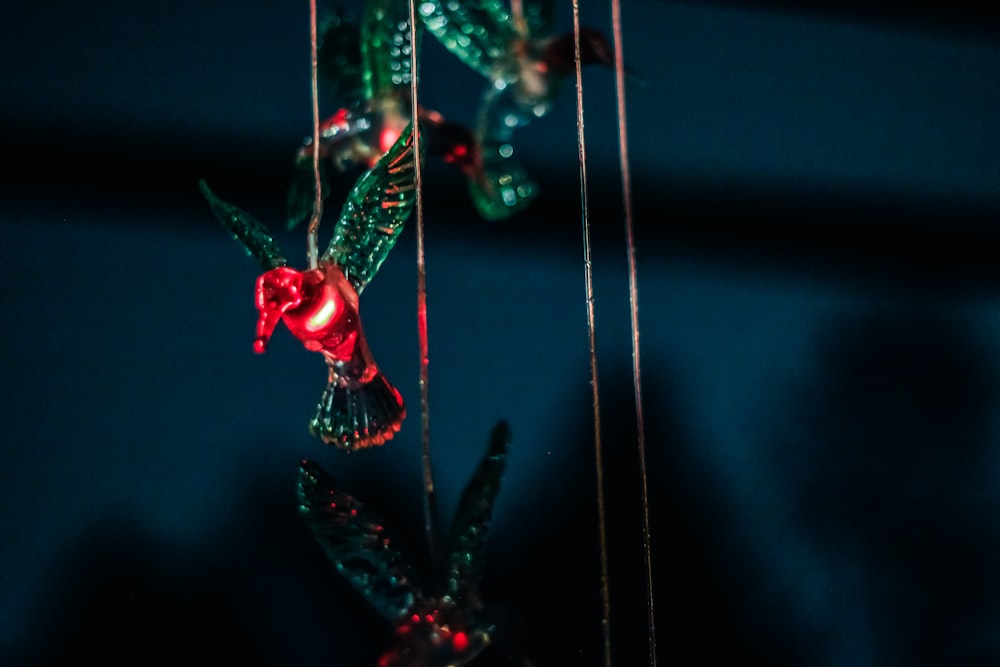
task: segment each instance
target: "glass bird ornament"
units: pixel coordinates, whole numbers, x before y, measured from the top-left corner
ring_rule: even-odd
[[[521,14],[515,15],[502,0],[464,0],[460,2],[445,0],[426,0],[418,3],[418,10],[425,26],[457,58],[489,81],[480,99],[474,135],[482,154],[483,168],[497,187],[499,201],[510,210],[520,209],[537,194],[537,186],[518,162],[511,142],[515,131],[550,112],[566,80],[575,73],[575,40],[573,30],[556,36],[552,32],[553,0],[523,0]],[[597,30],[583,26],[580,31],[580,65],[601,64],[613,66],[613,54],[609,41]]]
[[[402,0],[368,0],[360,26],[341,11],[325,19],[317,54],[317,65],[326,91],[344,105],[320,123],[318,143],[321,187],[324,199],[329,196],[332,174],[348,172],[358,167],[369,168],[388,150],[411,120],[411,42],[408,3]],[[490,202],[497,196],[483,165],[481,152],[472,131],[464,125],[450,121],[436,111],[421,106],[419,113],[421,138],[426,153],[458,168],[465,176],[474,202],[486,218],[495,219],[498,208]],[[287,201],[288,228],[294,228],[311,218],[316,184],[313,163],[313,138],[309,136],[297,153]]]
[[[199,184],[215,215],[265,271],[257,280],[255,293],[258,318],[253,349],[263,354],[279,321],[308,349],[323,355],[328,369],[327,383],[310,426],[310,431],[327,443],[350,452],[382,444],[398,433],[406,413],[401,395],[379,370],[366,341],[359,312],[359,296],[387,257],[411,212],[414,200],[412,133],[408,127],[386,154],[359,178],[342,208],[330,242],[314,268],[302,271],[290,267],[265,226],[245,211],[218,198],[203,181]]]
[[[434,564],[437,573],[431,590],[418,583],[418,571],[391,540],[381,519],[360,501],[337,487],[332,477],[317,464],[306,459],[300,466],[297,493],[300,511],[319,546],[337,570],[374,609],[394,626],[391,646],[381,655],[376,667],[456,667],[467,664],[492,645],[514,657],[516,653],[511,635],[495,612],[484,605],[479,593],[488,533],[507,458],[510,435],[506,422],[499,422],[491,432],[487,451],[464,489],[451,528],[444,562]],[[521,665],[531,665],[522,657]]]

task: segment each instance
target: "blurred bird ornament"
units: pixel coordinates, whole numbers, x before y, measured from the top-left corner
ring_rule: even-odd
[[[417,5],[425,26],[448,50],[489,81],[480,101],[474,135],[482,155],[483,167],[489,181],[497,186],[499,198],[509,210],[519,210],[537,194],[537,186],[516,160],[511,142],[515,130],[550,113],[565,80],[575,73],[575,38],[573,30],[556,36],[552,34],[553,0],[520,0],[517,11],[509,10],[503,0],[465,0],[458,2],[443,0],[424,0]],[[614,65],[613,51],[607,39],[596,29],[584,27],[580,29],[580,61],[582,66],[593,64]]]
[[[435,563],[434,590],[428,590],[416,582],[417,570],[391,542],[381,519],[357,499],[339,489],[332,478],[317,464],[306,459],[300,466],[297,490],[299,509],[317,542],[336,569],[394,628],[392,645],[378,660],[377,667],[456,667],[467,664],[491,645],[500,647],[526,667],[531,664],[518,653],[497,612],[484,606],[479,593],[488,533],[507,458],[510,435],[506,422],[500,422],[492,429],[487,450],[462,493],[450,530],[448,550],[442,562]]]
[[[202,180],[200,187],[215,215],[265,271],[256,282],[256,305],[259,312],[253,351],[263,353],[279,320],[283,322],[308,350],[322,353],[328,366],[328,381],[309,427],[313,435],[348,452],[383,444],[397,433],[406,414],[403,399],[380,371],[373,358],[363,332],[357,299],[386,258],[414,207],[414,157],[411,128],[407,127],[385,154],[360,177],[343,206],[328,247],[312,269],[301,271],[290,267],[265,226],[248,213],[219,199]]]
[[[345,105],[320,123],[319,134],[320,180],[324,199],[329,196],[331,169],[343,173],[358,167],[369,168],[384,154],[411,120],[411,50],[419,47],[419,31],[415,48],[411,41],[408,3],[402,0],[368,0],[360,25],[355,23],[342,11],[335,12],[325,20],[317,53],[317,69],[327,87],[325,92],[341,100]],[[455,166],[465,175],[473,201],[483,217],[492,220],[510,215],[514,209],[504,205],[496,182],[503,174],[488,174],[484,170],[481,152],[472,131],[464,125],[450,121],[436,111],[421,107],[419,112],[421,139],[426,153]],[[316,180],[313,168],[313,138],[309,137],[297,153],[287,203],[288,228],[294,228],[310,218],[315,197]]]

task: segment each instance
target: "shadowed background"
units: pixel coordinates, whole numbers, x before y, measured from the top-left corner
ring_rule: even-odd
[[[995,225],[1000,211],[1000,29],[970,3],[950,2],[924,14],[888,4],[665,2],[623,2],[628,134],[634,189],[643,374],[659,656],[675,665],[693,653],[704,663],[735,656],[774,665],[995,664],[1000,657],[1000,602],[996,580],[1000,465],[996,448],[1000,339]],[[296,513],[293,484],[300,458],[324,464],[346,489],[379,511],[414,561],[423,562],[415,246],[412,223],[360,301],[365,330],[376,361],[408,401],[409,416],[397,438],[378,450],[346,456],[310,437],[306,427],[325,380],[324,363],[280,328],[265,356],[252,354],[254,264],[213,218],[197,189],[198,179],[269,224],[294,265],[305,265],[304,237],[280,229],[294,152],[310,131],[308,2],[190,0],[159,5],[48,3],[4,9],[0,125],[7,169],[2,187],[0,276],[8,302],[0,356],[6,387],[0,434],[0,663],[15,665],[204,658],[252,664],[374,665],[391,631],[326,563]],[[553,114],[516,133],[517,149],[542,188],[536,205],[511,220],[487,224],[476,216],[457,171],[427,160],[424,201],[430,348],[430,425],[440,511],[448,518],[496,420],[507,419],[514,438],[489,544],[483,597],[507,611],[534,665],[601,665],[597,507],[574,94],[570,82]],[[626,262],[613,73],[593,66],[582,75],[611,595],[611,636],[617,664],[640,664],[647,639]],[[483,83],[425,34],[420,100],[454,120],[471,122]],[[611,32],[608,5],[587,2],[580,21]],[[338,181],[327,215],[334,215],[356,175]],[[557,24],[572,29],[571,5],[564,3]],[[508,664],[489,653],[476,664]]]

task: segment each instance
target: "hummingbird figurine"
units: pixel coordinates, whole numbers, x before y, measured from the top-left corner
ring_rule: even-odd
[[[491,431],[488,448],[462,493],[450,530],[446,555],[435,566],[437,570],[431,590],[420,585],[416,568],[393,544],[381,519],[356,498],[341,490],[330,475],[310,459],[300,463],[297,490],[299,510],[319,546],[337,570],[377,612],[394,626],[391,646],[381,655],[376,667],[461,667],[495,645],[513,657],[517,651],[499,615],[484,605],[479,593],[488,533],[507,458],[510,433],[507,424],[501,420]],[[528,660],[519,657],[521,666],[530,667]]]
[[[319,150],[320,179],[324,199],[328,196],[331,171],[343,173],[358,167],[369,168],[384,154],[411,120],[412,49],[419,48],[419,31],[416,46],[411,43],[408,3],[403,0],[368,0],[360,25],[354,22],[342,11],[335,12],[325,20],[317,53],[317,68],[329,92],[345,104],[319,124],[318,149],[313,147],[313,137],[308,137],[297,153],[287,201],[288,228],[293,228],[309,219],[316,186],[313,168],[313,152]],[[495,219],[511,213],[498,200],[500,193],[494,181],[503,175],[485,173],[479,147],[472,131],[462,124],[450,121],[434,110],[420,107],[418,115],[424,152],[456,167],[465,175],[473,202],[486,219]]]
[[[517,163],[511,142],[515,130],[550,113],[564,82],[575,72],[575,38],[573,30],[556,36],[552,31],[553,15],[553,0],[521,0],[517,6],[519,11],[508,10],[503,0],[464,0],[460,2],[445,0],[426,0],[417,4],[424,26],[457,58],[489,81],[480,99],[474,136],[482,154],[483,168],[487,174],[498,174],[499,198],[514,211],[537,194],[537,186]],[[583,26],[580,30],[580,61],[582,66],[593,64],[614,65],[612,46],[599,30]],[[501,178],[511,173],[515,177]]]
[[[258,316],[253,350],[263,354],[279,321],[309,350],[322,354],[328,367],[327,384],[309,426],[314,435],[343,450],[353,451],[383,444],[398,432],[405,417],[404,400],[377,367],[365,337],[359,312],[359,296],[389,254],[412,211],[415,198],[412,131],[408,126],[383,156],[359,178],[343,206],[328,246],[313,268],[303,271],[292,269],[265,226],[247,212],[218,198],[202,180],[198,185],[216,216],[265,271],[257,280],[255,293]]]

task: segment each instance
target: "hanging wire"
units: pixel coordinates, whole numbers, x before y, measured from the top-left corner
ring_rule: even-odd
[[[576,101],[581,200],[585,282],[594,426],[596,486],[601,576],[603,650],[605,667],[611,667],[610,616],[610,589],[608,571],[607,538],[607,527],[605,513],[603,466],[597,361],[595,337],[595,316],[587,188],[586,155],[584,135],[583,93],[580,38],[579,1],[573,0],[574,47],[576,78]]]
[[[312,114],[312,160],[315,188],[315,195],[314,206],[307,233],[307,244],[308,264],[310,269],[316,269],[318,265],[318,229],[323,210],[323,199],[321,179],[319,164],[320,153],[319,146],[319,134],[318,67],[317,8],[316,0],[310,0],[310,33],[311,55],[311,92]]]
[[[648,491],[648,478],[646,465],[644,419],[641,387],[636,256],[631,195],[631,179],[628,155],[626,112],[624,89],[625,75],[621,28],[621,0],[611,0],[612,17],[619,144],[628,264],[634,389],[643,517],[643,548],[646,582],[649,638],[650,666],[655,667],[657,663],[656,654],[655,623],[651,547],[650,515]]]
[[[422,195],[422,163],[419,125],[418,82],[418,55],[417,14],[414,0],[409,0],[411,110],[414,163],[416,253],[417,275],[417,313],[419,348],[419,381],[421,412],[421,431],[425,529],[433,562],[439,563],[442,549],[439,535],[435,488],[432,471],[429,420],[429,352],[427,320],[426,270],[424,244],[424,229]]]

